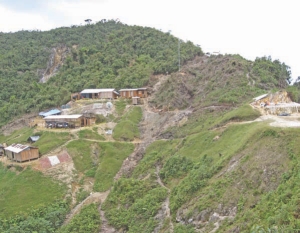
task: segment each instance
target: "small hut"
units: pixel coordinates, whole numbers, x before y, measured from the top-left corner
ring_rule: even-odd
[[[30,146],[19,144],[13,144],[5,148],[4,149],[6,154],[9,159],[14,161],[21,162],[28,161],[39,158],[39,153],[38,148]]]

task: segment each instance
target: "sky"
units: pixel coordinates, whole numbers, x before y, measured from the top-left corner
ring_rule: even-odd
[[[189,40],[196,44],[200,45],[204,52],[219,52],[223,54],[239,54],[249,60],[255,60],[256,57],[269,56],[282,62],[291,67],[292,76],[295,80],[300,74],[300,67],[298,56],[300,49],[299,41],[300,33],[298,24],[299,18],[298,0],[177,0],[60,0],[0,0],[0,32],[13,32],[21,30],[48,30],[59,27],[85,24],[84,19],[92,19],[92,24],[103,19],[118,19],[125,24],[152,27],[164,32],[168,32],[185,41]]]

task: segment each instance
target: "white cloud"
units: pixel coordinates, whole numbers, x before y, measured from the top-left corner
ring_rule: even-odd
[[[23,29],[26,30],[38,30],[42,29],[44,30],[48,30],[54,27],[56,25],[47,19],[47,17],[39,14],[22,13],[13,11],[6,8],[0,5],[0,31],[5,32],[13,32],[18,31]]]
[[[205,52],[219,51],[224,54],[239,54],[248,59],[252,60],[258,57],[271,55],[273,59],[277,59],[291,66],[294,78],[300,75],[300,67],[298,63],[298,56],[300,48],[298,44],[297,19],[297,1],[291,0],[282,1],[278,0],[253,0],[249,1],[231,0],[163,0],[142,1],[138,0],[52,0],[45,4],[45,11],[35,14],[17,14],[0,6],[0,20],[7,23],[0,26],[0,31],[13,31],[23,29],[32,29],[36,28],[44,30],[56,27],[84,24],[84,20],[88,18],[95,22],[104,19],[118,19],[127,24],[154,27],[165,32],[171,30],[172,34],[184,40],[190,40],[196,44],[200,44]]]

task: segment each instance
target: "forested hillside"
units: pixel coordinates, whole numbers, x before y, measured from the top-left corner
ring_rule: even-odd
[[[46,32],[23,32],[0,34],[0,82],[3,88],[0,93],[0,125],[25,113],[35,112],[69,102],[69,94],[87,88],[119,88],[147,86],[150,94],[137,106],[132,106],[132,100],[120,98],[111,102],[113,106],[108,115],[98,115],[96,123],[88,127],[72,129],[46,129],[43,124],[30,128],[24,125],[14,132],[0,135],[0,144],[27,143],[28,136],[35,135],[41,138],[32,144],[39,148],[41,158],[23,163],[15,163],[4,156],[0,156],[0,231],[6,233],[51,232],[156,233],[200,233],[226,232],[230,233],[249,232],[257,233],[272,232],[298,232],[300,228],[300,196],[298,192],[300,181],[299,112],[294,111],[292,116],[280,116],[267,114],[263,107],[250,105],[254,97],[268,93],[285,93],[289,100],[300,102],[299,86],[289,86],[287,81],[291,79],[289,67],[283,62],[265,56],[250,62],[239,55],[208,56],[190,42],[180,42],[182,66],[180,72],[177,65],[178,39],[167,33],[163,33],[154,29],[127,25],[114,21],[102,21],[92,25],[56,29]],[[79,100],[73,103],[69,111],[76,114],[95,105],[105,105],[106,100]],[[65,159],[52,166],[49,161],[54,156]],[[44,83],[40,81],[46,75],[50,79]],[[273,125],[274,121],[281,123],[280,127]],[[58,67],[50,66],[58,61]]]
[[[137,26],[128,26],[113,20],[103,21],[91,25],[66,27],[44,32],[36,31],[22,31],[14,33],[0,33],[0,83],[1,87],[0,100],[0,125],[24,113],[37,112],[50,107],[59,106],[66,103],[69,99],[69,93],[80,91],[84,88],[121,88],[140,87],[146,85],[151,74],[175,72],[178,68],[178,39],[171,35],[154,29]],[[181,59],[183,64],[187,61],[202,53],[201,48],[197,47],[190,42],[180,41]],[[60,60],[62,64],[58,66],[54,76],[46,83],[39,83],[43,76],[53,70],[46,66],[54,59],[53,49],[63,49],[65,54]]]

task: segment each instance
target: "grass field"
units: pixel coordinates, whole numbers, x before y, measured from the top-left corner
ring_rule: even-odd
[[[95,131],[94,131],[87,129],[82,129],[84,130],[80,130],[78,133],[79,138],[81,139],[85,139],[100,140],[105,140],[104,136],[100,135]]]
[[[101,149],[100,158],[100,163],[96,172],[95,178],[94,191],[105,191],[110,188],[113,182],[113,178],[120,169],[124,159],[128,157],[132,153],[134,149],[134,145],[130,143],[110,142],[105,143],[98,143]]]
[[[29,167],[19,173],[14,172],[7,169],[0,162],[0,217],[9,217],[21,212],[25,212],[30,210],[33,208],[37,208],[41,206],[45,206],[55,201],[55,200],[64,198],[66,187],[53,181],[49,177],[45,177],[41,172],[34,171]]]
[[[94,190],[97,191],[105,191],[110,188],[113,182],[113,178],[119,170],[125,158],[126,158],[132,153],[134,149],[134,145],[130,143],[112,142],[93,142],[85,140],[80,139],[70,142],[67,146],[68,153],[72,156],[76,169],[80,172],[85,174],[89,176],[95,177]]]
[[[122,141],[133,141],[135,137],[136,138],[139,138],[140,134],[138,126],[139,123],[142,118],[142,111],[140,107],[133,107],[126,113],[118,123],[114,129],[113,133],[113,137],[115,140]]]
[[[0,143],[4,143],[4,142],[8,145],[10,145],[14,143],[18,143],[22,144],[27,142],[27,139],[31,136],[33,136],[33,129],[31,128],[25,127],[19,130],[14,131],[11,135],[8,136],[0,135]]]
[[[32,145],[35,146],[39,148],[39,152],[43,155],[60,146],[67,142],[67,141],[71,139],[71,135],[67,132],[57,132],[41,131],[40,134],[41,135],[39,140]]]

